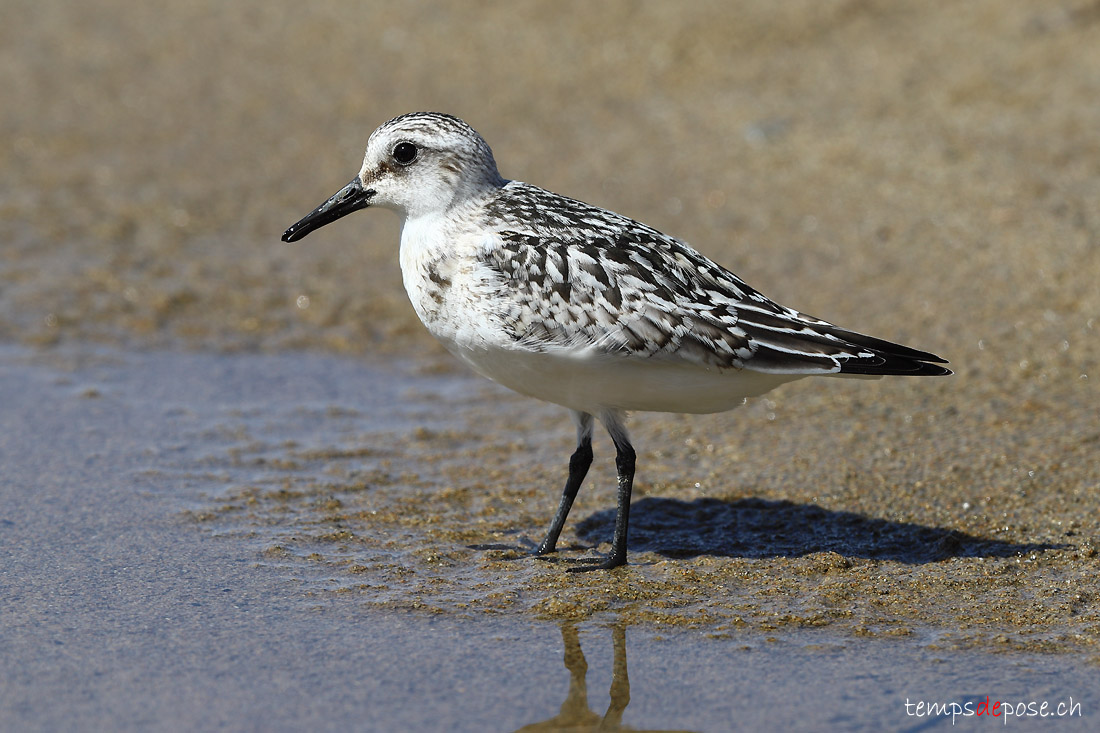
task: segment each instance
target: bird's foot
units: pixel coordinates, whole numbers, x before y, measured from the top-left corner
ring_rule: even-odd
[[[597,570],[611,569],[627,564],[625,557],[619,557],[612,555],[607,557],[573,558],[564,557],[555,554],[551,551],[543,552],[537,551],[531,555],[535,559],[543,562],[567,564],[573,566],[565,569],[569,572],[587,572]]]
[[[626,565],[627,564],[625,554],[619,555],[613,554],[605,558],[583,558],[576,561],[578,563],[583,563],[576,566],[567,568],[567,572],[586,572],[598,570],[607,570]]]

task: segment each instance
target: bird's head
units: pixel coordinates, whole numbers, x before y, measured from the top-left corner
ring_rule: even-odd
[[[350,213],[371,206],[391,208],[409,218],[441,213],[463,202],[473,200],[503,185],[505,181],[499,174],[490,148],[475,130],[458,118],[438,113],[412,113],[395,118],[379,127],[370,137],[360,172],[354,179],[315,210],[285,231],[283,241],[298,241],[309,233]]]

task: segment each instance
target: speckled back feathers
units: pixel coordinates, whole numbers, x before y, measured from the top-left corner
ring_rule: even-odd
[[[501,275],[502,322],[525,347],[536,349],[589,346],[612,353],[642,357],[683,359],[708,367],[735,369],[748,367],[768,372],[833,373],[859,362],[865,370],[882,367],[914,369],[902,361],[933,356],[850,332],[771,301],[733,274],[678,240],[629,218],[519,182],[510,182],[484,206],[484,225],[496,229],[501,242],[483,252],[484,261]]]

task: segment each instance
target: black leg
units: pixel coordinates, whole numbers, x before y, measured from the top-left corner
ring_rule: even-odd
[[[593,460],[591,441],[592,425],[592,416],[585,413],[573,413],[577,425],[578,445],[569,462],[569,475],[560,500],[559,506],[546,536],[537,549],[536,554],[541,555],[552,553],[556,550],[556,544],[575,498]]]
[[[616,465],[618,477],[617,514],[611,555],[597,564],[569,568],[573,573],[600,569],[609,569],[627,564],[627,545],[630,503],[635,469],[636,455],[623,426],[616,416],[606,416],[602,418],[616,446]]]

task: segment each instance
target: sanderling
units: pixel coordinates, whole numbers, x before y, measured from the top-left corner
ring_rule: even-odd
[[[605,426],[615,446],[618,481],[617,514],[610,556],[571,570],[617,567],[626,563],[628,520],[636,457],[624,423],[627,411],[711,413],[729,410],[784,383],[810,375],[862,376],[951,374],[938,356],[841,328],[774,302],[683,242],[627,217],[500,176],[490,148],[477,132],[456,117],[435,113],[412,113],[387,121],[370,136],[361,170],[351,182],[285,232],[282,239],[290,243],[350,213],[373,205],[394,209],[404,216],[399,257],[405,288],[422,323],[446,348],[481,374],[515,391],[569,408],[578,437],[559,507],[536,554],[553,553],[570,508],[593,459],[591,443],[594,417]]]

